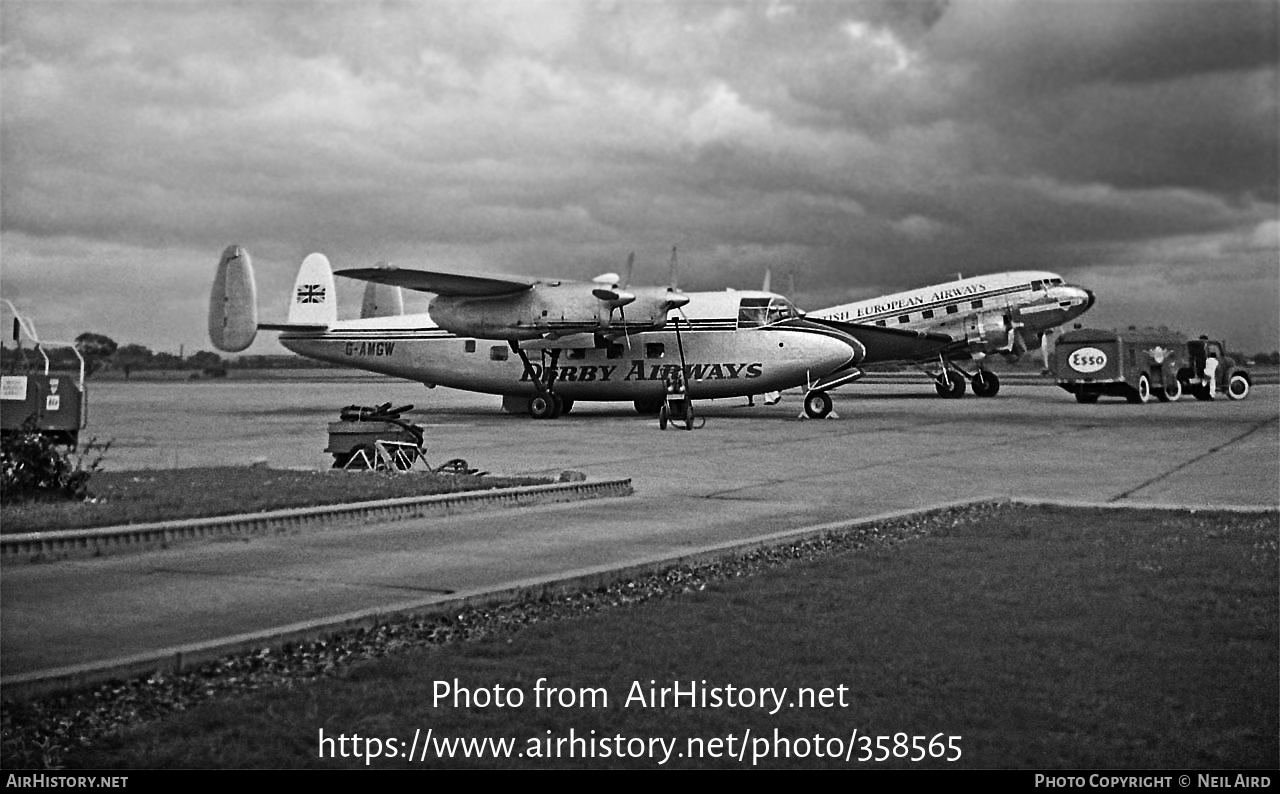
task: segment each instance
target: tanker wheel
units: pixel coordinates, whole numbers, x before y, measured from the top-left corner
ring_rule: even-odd
[[[1150,399],[1151,393],[1150,379],[1146,373],[1141,373],[1139,377],[1137,386],[1130,390],[1126,397],[1130,403],[1139,404],[1147,403]]]
[[[1156,397],[1163,402],[1176,402],[1182,397],[1182,385],[1180,381],[1173,377],[1162,389],[1155,390]]]
[[[665,430],[669,421],[669,414],[670,414],[668,406],[664,403],[659,410],[659,428]]]

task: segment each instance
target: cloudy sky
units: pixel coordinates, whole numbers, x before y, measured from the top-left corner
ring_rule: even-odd
[[[774,284],[809,310],[967,275],[1026,268],[1049,269],[1096,292],[1099,302],[1085,320],[1103,326],[1157,323],[1225,338],[1248,353],[1280,348],[1280,222],[1278,216],[1277,4],[1269,0],[880,0],[836,2],[485,0],[396,2],[167,2],[0,0],[0,294],[35,319],[42,338],[66,340],[87,329],[163,351],[211,349],[204,330],[208,293],[220,250],[238,242],[254,255],[262,318],[281,321],[297,264],[311,251],[325,252],[336,266],[402,265],[589,278],[637,256],[636,283],[665,283],[671,247],[678,245],[684,289],[755,288],[770,267]],[[343,316],[358,310],[360,285],[342,284]],[[261,337],[249,353],[282,350]]]

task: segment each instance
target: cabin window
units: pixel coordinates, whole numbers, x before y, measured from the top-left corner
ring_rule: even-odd
[[[946,307],[946,314],[953,314],[958,313],[959,309],[958,310],[958,305],[953,304]]]
[[[665,355],[665,345],[662,343],[646,343],[645,348],[645,354],[646,358],[663,358]]]
[[[464,343],[464,351],[468,353],[474,353],[476,350],[476,342],[473,338],[472,340],[466,340]]]
[[[571,360],[581,360],[586,358],[586,348],[573,348],[568,351],[568,358]]]
[[[883,320],[877,320],[875,324],[876,325],[880,327],[887,327],[887,321],[882,319]]]
[[[974,309],[979,309],[983,307],[983,301],[981,299],[972,301],[971,306]]]
[[[1044,282],[1040,280],[1036,280],[1030,283],[1030,290],[1037,291],[1043,289]]]
[[[934,317],[934,310],[926,310],[922,312],[922,319],[930,319]]]
[[[898,324],[907,324],[910,320],[910,314],[905,314],[898,317]]]
[[[624,348],[623,344],[611,343],[606,347],[606,355],[607,359],[621,359],[624,354]]]
[[[490,359],[496,361],[504,361],[508,359],[508,348],[505,346],[493,346],[490,350]]]

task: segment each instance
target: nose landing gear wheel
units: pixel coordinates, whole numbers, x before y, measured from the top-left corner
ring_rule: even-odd
[[[804,403],[804,410],[806,415],[811,418],[818,419],[824,418],[832,411],[832,399],[824,392],[813,392],[805,396]]]

